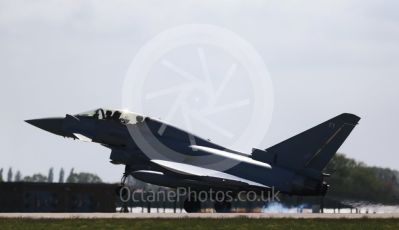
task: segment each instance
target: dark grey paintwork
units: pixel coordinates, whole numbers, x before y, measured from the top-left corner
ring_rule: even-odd
[[[112,150],[110,157],[112,163],[126,165],[126,173],[144,181],[154,184],[171,187],[189,187],[193,189],[204,190],[211,188],[215,190],[252,190],[256,191],[268,190],[272,187],[284,193],[296,195],[324,195],[328,187],[324,181],[323,169],[333,156],[361,118],[351,114],[342,114],[265,150],[253,149],[253,153],[239,153],[225,148],[181,129],[152,118],[121,110],[98,109],[84,113],[75,115],[67,115],[63,118],[50,118],[27,120],[30,124],[57,135],[98,143]],[[245,157],[248,161],[237,160],[234,156]],[[197,150],[192,148],[198,145],[207,151]],[[223,155],[213,154],[215,151]]]

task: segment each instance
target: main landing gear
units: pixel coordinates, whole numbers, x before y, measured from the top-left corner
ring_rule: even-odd
[[[223,201],[215,201],[214,206],[214,208],[217,213],[227,213],[231,212],[232,205],[230,201],[225,200]]]
[[[184,201],[183,206],[184,208],[187,213],[197,213],[201,212],[201,206],[202,206],[200,201],[194,197],[189,197]]]
[[[199,197],[191,196],[186,198],[183,205],[184,208],[187,213],[198,213],[202,211],[203,206],[205,203],[200,201],[204,201],[205,200],[201,200]],[[219,198],[213,197],[214,202],[213,203],[213,207],[216,213],[230,213],[232,209],[232,206],[231,197],[225,197]]]

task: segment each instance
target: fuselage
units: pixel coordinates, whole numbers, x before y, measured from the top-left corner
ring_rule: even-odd
[[[250,153],[242,153],[231,150],[188,132],[156,119],[125,111],[97,109],[89,112],[75,115],[68,115],[62,119],[62,124],[57,126],[57,130],[49,130],[51,125],[41,127],[37,122],[28,122],[41,128],[62,136],[98,143],[112,150],[110,157],[111,163],[126,165],[127,173],[147,182],[170,187],[191,187],[197,189],[210,189],[208,188],[235,190],[258,190],[262,187],[247,187],[243,184],[230,182],[222,183],[209,177],[208,180],[199,180],[194,176],[176,170],[172,167],[162,167],[154,161],[175,162],[222,173],[244,181],[265,186],[265,190],[273,188],[284,193],[300,195],[318,195],[326,192],[326,186],[321,175],[309,175],[276,165],[269,166],[265,163],[253,160]]]

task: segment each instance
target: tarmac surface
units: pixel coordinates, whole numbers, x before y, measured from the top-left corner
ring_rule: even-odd
[[[145,218],[217,218],[281,218],[308,219],[334,219],[345,218],[350,219],[369,218],[374,219],[395,218],[399,218],[399,213],[369,214],[346,214],[306,213],[278,213],[274,214],[266,213],[189,213],[191,214],[183,213],[0,213],[0,218],[20,218],[43,219],[113,219],[122,218],[126,219]]]

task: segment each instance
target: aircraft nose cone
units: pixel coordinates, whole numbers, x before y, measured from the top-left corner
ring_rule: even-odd
[[[44,118],[40,119],[36,119],[26,120],[24,121],[34,126],[44,130],[58,135],[65,136],[66,136],[66,132],[64,131],[63,126],[64,118]]]

